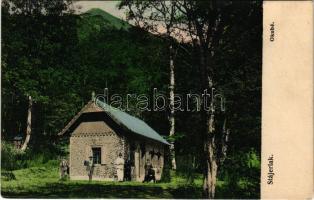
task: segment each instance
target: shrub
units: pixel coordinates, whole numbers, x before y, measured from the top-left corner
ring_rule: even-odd
[[[196,177],[195,178],[195,173],[198,172],[196,162],[196,157],[193,155],[189,154],[187,155],[178,155],[176,161],[177,166],[177,170],[176,172],[184,176],[185,179],[186,177],[187,183],[188,184],[193,184]]]
[[[2,141],[1,144],[1,165],[2,169],[9,170],[19,169],[25,167],[26,167],[24,162],[22,161],[24,160],[23,157],[24,157],[26,153],[24,152],[22,152],[15,148],[14,145],[4,141]]]
[[[252,149],[246,152],[240,151],[242,152],[235,152],[229,156],[225,161],[219,173],[219,179],[225,181],[224,187],[222,192],[229,195],[228,198],[259,198],[260,192],[260,157],[255,150]]]
[[[16,178],[14,174],[10,171],[1,171],[1,180],[8,181],[12,180],[16,180]]]
[[[53,153],[52,152],[51,154],[49,149],[42,150],[40,153],[30,150],[32,149],[27,149],[24,153],[20,150],[15,148],[14,145],[11,144],[5,141],[1,141],[1,163],[2,169],[9,170],[9,171],[19,169],[30,167],[36,167],[40,166],[45,165],[45,167],[58,166],[59,162],[57,159],[57,155]]]

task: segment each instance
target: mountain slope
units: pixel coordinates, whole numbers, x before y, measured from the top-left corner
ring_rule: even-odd
[[[131,25],[127,23],[127,22],[120,19],[116,17],[101,9],[97,8],[94,8],[82,14],[83,17],[98,17],[104,21],[102,22],[106,24],[109,26],[113,27],[117,29],[125,29],[125,30],[131,27]]]

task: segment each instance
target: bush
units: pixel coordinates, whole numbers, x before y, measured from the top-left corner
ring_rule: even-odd
[[[25,163],[23,162],[22,161],[26,153],[24,152],[22,152],[17,149],[11,144],[7,142],[3,141],[1,143],[1,163],[2,169],[9,170],[19,169],[25,167]]]
[[[180,156],[178,155],[176,159],[177,169],[177,173],[184,176],[185,179],[186,177],[187,183],[188,184],[194,184],[195,174],[197,172],[196,165],[196,159],[194,155],[187,154],[189,155]]]
[[[246,152],[236,152],[228,157],[225,161],[219,173],[219,179],[225,181],[224,187],[223,187],[221,192],[230,195],[224,198],[259,198],[260,194],[260,157],[255,150],[251,149],[250,151]]]
[[[1,180],[8,181],[12,180],[16,180],[16,178],[14,174],[10,171],[1,171]]]
[[[1,163],[2,169],[9,170],[9,171],[13,170],[26,168],[31,167],[36,167],[44,165],[47,167],[52,166],[56,166],[60,163],[57,159],[57,155],[52,153],[47,149],[43,150],[39,153],[35,152],[30,149],[29,149],[24,152],[20,150],[15,148],[13,144],[3,141],[1,143]]]
[[[47,168],[56,168],[54,167],[59,166],[60,162],[59,160],[50,160],[43,165]]]

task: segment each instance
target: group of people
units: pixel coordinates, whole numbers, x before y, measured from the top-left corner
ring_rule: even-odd
[[[114,163],[116,171],[116,173],[118,181],[131,181],[131,161],[129,160],[124,161],[123,157],[122,159],[122,154],[120,153],[118,157],[115,161]]]
[[[116,171],[117,179],[119,181],[131,181],[131,161],[129,160],[125,161],[123,158],[121,153],[119,153],[119,155],[117,159],[116,159],[114,163]],[[148,159],[145,165],[145,175],[143,183],[144,182],[152,182],[150,181],[156,182],[155,173],[155,172],[151,163],[150,163]],[[67,160],[66,159],[62,159],[60,163],[60,178],[63,178],[69,175],[69,164]],[[93,179],[92,178],[93,170],[93,165],[92,158],[90,162],[84,161],[84,165],[88,167],[89,175],[89,180]]]
[[[114,163],[115,165],[117,177],[118,181],[130,181],[131,179],[131,164],[130,160],[127,160],[125,163],[124,160],[122,157],[122,154],[120,153],[118,157],[115,161]],[[143,183],[144,182],[152,182],[150,181],[156,182],[155,173],[155,172],[151,163],[150,163],[148,159],[145,165],[145,175]]]

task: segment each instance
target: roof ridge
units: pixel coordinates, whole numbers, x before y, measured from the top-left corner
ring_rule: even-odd
[[[143,136],[169,145],[169,143],[160,135],[144,121],[134,116],[130,115],[130,114],[119,109],[109,105],[101,100],[96,100],[95,104],[107,113],[112,119],[116,121],[116,123],[121,124],[126,127],[130,131]],[[135,122],[133,121],[131,120],[135,120]],[[139,123],[141,123],[140,127]]]
[[[132,115],[119,109],[109,105],[104,102],[100,100],[91,100],[72,118],[69,122],[58,134],[59,135],[63,135],[66,131],[70,130],[69,129],[88,107],[93,103],[99,108],[102,110],[111,118],[118,124],[121,126],[123,126],[131,132],[162,143],[165,144],[169,145],[169,143],[143,120]]]

